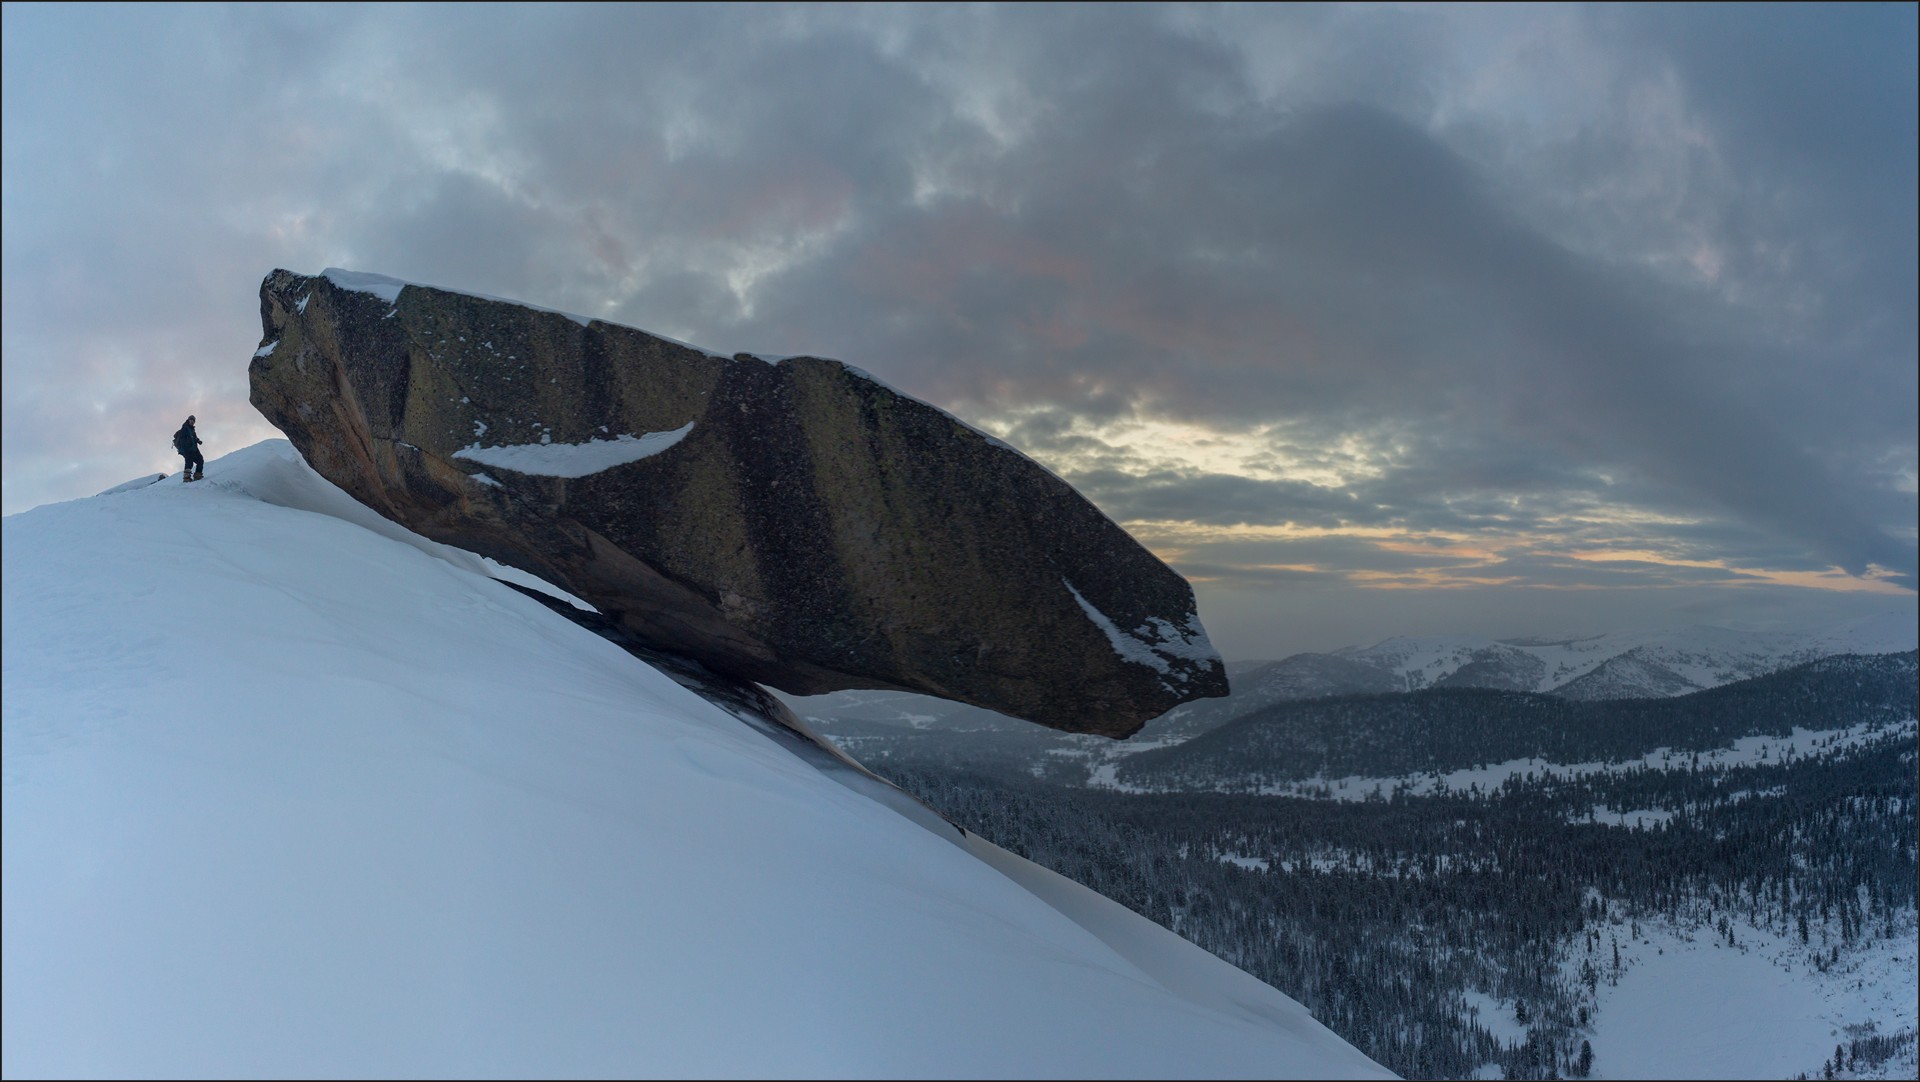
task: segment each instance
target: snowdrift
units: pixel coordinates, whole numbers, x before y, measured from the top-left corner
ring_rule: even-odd
[[[837,780],[613,646],[499,583],[485,560],[417,538],[364,509],[308,469],[285,441],[270,441],[211,463],[205,482],[138,485],[4,519],[4,1045],[6,1076],[1150,1076],[1385,1077],[1385,1073],[1280,993],[1092,892],[938,823],[919,822]]]

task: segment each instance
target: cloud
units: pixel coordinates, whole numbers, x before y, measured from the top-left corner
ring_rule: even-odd
[[[1463,556],[1393,566],[1382,539],[1473,538],[1487,571],[1532,584],[1643,582],[1674,590],[1758,571],[1916,577],[1915,108],[1912,9],[1683,9],[979,7],[143,8],[103,17],[101,9],[10,5],[5,10],[4,428],[7,510],[94,491],[170,460],[164,438],[188,409],[235,442],[268,434],[245,403],[244,364],[258,338],[255,287],[269,269],[350,266],[612,318],[713,347],[842,357],[1001,433],[1220,579],[1355,583],[1354,574],[1457,575]],[[1340,553],[1196,548],[1222,529],[1331,531]],[[1646,561],[1576,558],[1598,550],[1652,554]]]

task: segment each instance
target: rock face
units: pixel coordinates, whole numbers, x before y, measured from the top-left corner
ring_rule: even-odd
[[[261,284],[263,342],[250,366],[251,400],[319,472],[374,509],[417,532],[529,571],[591,603],[642,641],[694,658],[719,673],[805,695],[850,688],[906,689],[966,702],[1069,731],[1124,737],[1177,703],[1228,692],[1224,670],[1197,618],[1191,587],[1062,481],[1009,447],[838,362],[816,358],[722,357],[624,326],[342,270],[309,277],[279,270]]]

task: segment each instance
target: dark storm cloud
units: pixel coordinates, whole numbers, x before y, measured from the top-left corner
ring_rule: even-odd
[[[1362,103],[1267,117],[1234,108],[1233,57],[1174,35],[1149,17],[1101,19],[1094,62],[1077,64],[1085,13],[1030,26],[1028,54],[1052,59],[1025,72],[1037,129],[987,166],[974,192],[928,206],[896,206],[865,224],[863,241],[793,267],[764,285],[751,326],[795,328],[836,350],[887,361],[892,378],[940,399],[994,406],[1040,398],[1097,417],[1139,411],[1219,423],[1313,414],[1330,434],[1346,424],[1391,419],[1416,438],[1438,430],[1504,436],[1545,469],[1611,468],[1686,491],[1716,511],[1792,537],[1825,560],[1859,574],[1871,563],[1911,574],[1914,547],[1868,510],[1875,494],[1810,455],[1868,420],[1872,445],[1911,443],[1911,331],[1846,350],[1832,321],[1811,317],[1793,339],[1754,334],[1740,305],[1700,283],[1674,282],[1570,249],[1501,208],[1496,187],[1440,141],[1406,120]],[[1839,267],[1797,287],[1843,293],[1857,284]],[[859,315],[875,303],[898,317],[878,324]],[[1017,188],[1017,204],[994,207],[993,191]],[[1847,239],[1885,249],[1864,230]],[[1788,176],[1780,187],[1820,181]]]
[[[620,320],[716,348],[838,356],[1008,435],[1124,520],[1463,533],[1502,538],[1540,557],[1514,572],[1558,583],[1614,571],[1562,556],[1591,547],[1782,570],[1915,571],[1914,40],[1912,8],[1787,9],[938,7],[711,7],[691,6],[83,8],[5,7],[5,430],[8,509],[103,487],[167,458],[163,436],[188,408],[240,439],[268,434],[244,403],[258,279],[273,267],[350,266]],[[1149,421],[1268,435],[1237,472],[1126,439],[1125,426]],[[1379,571],[1380,548],[1361,544],[1310,565]],[[1299,563],[1276,550],[1234,554],[1247,568]]]
[[[1127,521],[1177,520],[1210,525],[1261,524],[1329,527],[1384,524],[1391,519],[1391,510],[1365,501],[1352,488],[1333,488],[1296,481],[1256,479],[1222,474],[1199,474],[1164,471],[1138,473],[1107,469],[1072,472],[1070,481],[1109,513]]]
[[[1915,153],[1917,54],[1920,18],[1914,5],[1881,5],[1849,11],[1844,19],[1816,5],[1769,5],[1743,10],[1737,19],[1707,5],[1648,5],[1619,13],[1635,40],[1672,58],[1694,101],[1747,163],[1782,181],[1799,224],[1818,223],[1824,228],[1806,237],[1808,259],[1859,264],[1848,289],[1821,298],[1844,318],[1880,326],[1888,347],[1910,346],[1920,315],[1912,301],[1920,272],[1916,251],[1920,220],[1914,196],[1920,181],[1920,160]],[[1870,237],[1877,243],[1855,247],[1848,241]]]

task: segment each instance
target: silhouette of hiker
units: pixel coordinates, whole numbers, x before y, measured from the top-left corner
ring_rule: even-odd
[[[190,415],[173,438],[175,449],[184,457],[186,464],[182,482],[197,480],[204,478],[204,459],[199,449],[200,441],[195,430],[196,418]]]

